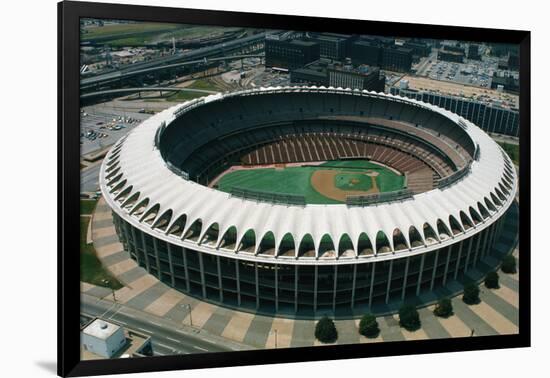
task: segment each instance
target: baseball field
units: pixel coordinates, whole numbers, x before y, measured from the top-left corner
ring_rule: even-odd
[[[308,164],[298,166],[256,167],[252,168],[236,167],[231,171],[224,174],[217,182],[217,188],[228,193],[234,187],[252,190],[263,191],[304,196],[308,204],[337,204],[345,202],[346,195],[362,195],[393,191],[401,189],[405,186],[405,177],[399,173],[382,165],[366,160],[337,160],[314,165]]]

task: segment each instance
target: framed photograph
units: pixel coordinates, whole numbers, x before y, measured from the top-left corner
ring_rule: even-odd
[[[530,32],[520,31],[96,3],[60,2],[58,8],[59,214],[59,312],[58,375],[77,376],[488,349],[530,346]]]

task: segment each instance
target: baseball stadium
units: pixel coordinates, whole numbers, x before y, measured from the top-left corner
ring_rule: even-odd
[[[259,88],[212,95],[179,104],[146,120],[114,145],[101,165],[100,178],[101,191],[112,212],[117,234],[125,249],[136,262],[165,284],[199,299],[245,310],[294,314],[367,308],[397,300],[403,301],[436,291],[450,280],[460,280],[485,257],[491,255],[515,206],[517,178],[513,163],[500,146],[475,125],[456,114],[424,102],[388,94],[329,87],[302,86]]]

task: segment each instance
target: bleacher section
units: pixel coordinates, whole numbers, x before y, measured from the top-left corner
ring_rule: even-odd
[[[399,191],[380,193],[365,195],[355,195],[346,197],[346,206],[366,206],[381,203],[397,201],[404,200],[412,197],[414,193],[408,189],[399,190]]]
[[[233,95],[196,108],[186,113],[180,113],[175,121],[165,128],[157,139],[157,144],[165,160],[178,169],[189,174],[189,178],[203,184],[208,184],[210,180],[234,164],[254,165],[363,158],[383,163],[407,175],[409,188],[416,193],[433,188],[441,179],[459,171],[471,161],[475,153],[475,145],[462,127],[434,112],[409,103],[365,96],[289,91],[282,93]]]
[[[263,202],[280,204],[302,206],[306,206],[306,200],[304,196],[289,194],[269,192],[265,191],[251,190],[243,188],[236,187],[232,187],[230,193],[233,196],[245,199]]]

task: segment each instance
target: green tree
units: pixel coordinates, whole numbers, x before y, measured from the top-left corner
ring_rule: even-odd
[[[498,289],[499,287],[499,277],[497,272],[493,271],[492,271],[488,273],[487,274],[485,278],[485,285],[487,288],[494,289]]]
[[[336,341],[338,337],[338,333],[334,323],[331,319],[325,316],[319,320],[316,325],[315,330],[315,335],[316,339],[317,339],[323,343],[331,343]]]
[[[511,274],[516,273],[516,258],[512,255],[507,255],[503,260],[501,267],[501,270],[505,273]]]
[[[433,312],[435,316],[447,318],[453,314],[453,309],[451,300],[448,298],[443,298],[438,301],[438,302]]]
[[[465,285],[464,288],[463,301],[467,304],[471,305],[472,304],[476,304],[480,302],[479,295],[479,288],[476,283],[470,282]]]
[[[380,331],[378,323],[375,316],[371,314],[365,314],[361,319],[359,325],[359,333],[364,336],[371,338],[377,337]]]
[[[417,310],[415,306],[411,305],[403,305],[399,310],[399,322],[400,326],[410,331],[413,331],[419,329],[421,325],[419,315]]]

